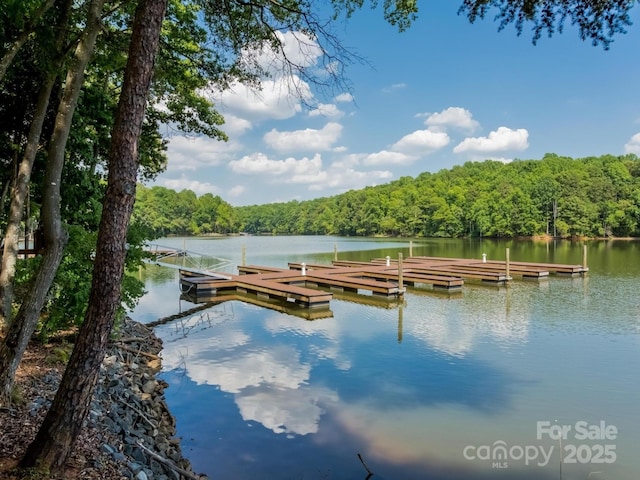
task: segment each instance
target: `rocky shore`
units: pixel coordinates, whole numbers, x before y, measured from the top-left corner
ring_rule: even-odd
[[[206,479],[208,477],[194,473],[188,460],[183,457],[180,446],[180,439],[176,437],[175,421],[166,404],[163,392],[167,384],[156,376],[161,368],[160,352],[163,344],[148,327],[127,318],[113,339],[101,367],[100,379],[95,391],[89,415],[66,474],[65,478],[84,478],[154,480]],[[23,373],[17,382],[23,394],[21,405],[0,412],[0,429],[3,433],[0,443],[0,478],[21,478],[10,471],[34,435],[53,397],[62,375],[63,364],[57,368],[48,364],[46,355],[27,373]]]

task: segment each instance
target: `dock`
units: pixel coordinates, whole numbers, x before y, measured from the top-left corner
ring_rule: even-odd
[[[515,277],[525,280],[544,281],[552,274],[560,276],[575,276],[587,274],[587,266],[545,263],[498,261],[456,258],[415,256],[403,259],[400,254],[397,260],[386,258],[375,258],[368,262],[340,260],[335,260],[330,264],[310,264],[295,262],[288,263],[288,268],[253,265],[238,265],[238,274],[209,271],[195,271],[191,269],[180,269],[180,286],[183,294],[195,298],[207,298],[210,302],[213,297],[252,299],[256,302],[278,302],[282,305],[293,305],[297,308],[328,310],[334,292],[338,294],[343,293],[362,298],[401,299],[406,291],[405,286],[428,286],[435,290],[450,292],[459,292],[467,281],[499,286],[508,284]],[[323,314],[307,316],[309,318],[321,318]]]

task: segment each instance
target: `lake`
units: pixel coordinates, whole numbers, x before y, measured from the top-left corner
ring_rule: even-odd
[[[208,474],[212,479],[366,479],[406,480],[419,479],[600,479],[635,480],[640,477],[640,241],[588,241],[588,276],[571,278],[554,276],[543,282],[515,280],[506,288],[469,282],[457,293],[410,288],[402,301],[363,306],[355,296],[333,296],[330,317],[312,321],[237,301],[224,302],[155,329],[164,342],[162,378],[171,386],[164,391],[186,454],[196,471]],[[248,264],[285,267],[288,262],[331,263],[336,247],[341,260],[361,260],[409,253],[409,240],[326,237],[163,238],[159,243],[226,258],[239,265],[244,247]],[[508,246],[511,260],[582,264],[583,242],[413,239],[413,255],[503,259]],[[149,265],[141,274],[149,290],[131,316],[146,323],[194,307],[180,298],[177,270]]]

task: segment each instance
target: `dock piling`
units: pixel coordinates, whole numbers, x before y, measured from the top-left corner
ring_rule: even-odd
[[[399,252],[398,257],[398,281],[399,295],[402,295],[404,292],[403,268],[403,254]]]
[[[584,269],[588,268],[587,261],[587,246],[585,243],[583,246],[583,259],[582,266]]]
[[[244,266],[246,265],[246,248],[243,244],[242,248],[241,259],[241,265]]]
[[[505,256],[506,262],[505,260],[506,272],[506,280],[509,281],[510,273],[510,251],[509,247],[506,247],[505,252]]]
[[[334,244],[334,261],[337,261],[338,259],[338,255],[337,244]]]

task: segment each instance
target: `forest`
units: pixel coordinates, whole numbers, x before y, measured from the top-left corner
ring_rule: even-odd
[[[470,162],[434,173],[425,172],[415,178],[403,177],[388,184],[349,191],[336,196],[303,201],[234,207],[217,196],[208,194],[198,197],[190,189],[179,192],[157,186],[149,188],[139,184],[134,216],[137,222],[146,226],[154,236],[238,233],[281,235],[313,235],[439,237],[513,237],[546,235],[561,237],[619,237],[640,236],[640,159],[635,155],[590,157],[577,159],[548,154],[539,160],[517,160],[507,164],[495,161]]]

